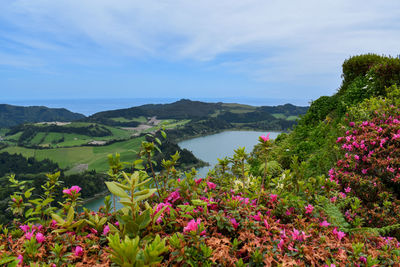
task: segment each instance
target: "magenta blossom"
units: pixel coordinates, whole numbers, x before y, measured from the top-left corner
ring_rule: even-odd
[[[270,229],[270,225],[268,223],[267,219],[265,219],[263,220],[264,224],[264,225],[268,231]]]
[[[22,225],[21,224],[20,229],[22,229],[24,233],[28,232],[30,229],[31,228],[27,225]]]
[[[278,195],[274,194],[270,194],[271,203],[272,202],[276,202],[276,201],[278,197]]]
[[[181,199],[181,197],[179,191],[180,190],[177,190],[173,192],[166,198],[166,202],[171,202],[173,203],[180,199]]]
[[[34,232],[33,230],[32,232],[28,232],[25,234],[25,238],[29,240],[31,240],[32,236],[33,238]]]
[[[257,214],[252,216],[252,218],[256,221],[261,221],[262,215],[259,211]]]
[[[239,222],[238,224],[235,218],[231,218],[233,219],[230,219],[230,221],[235,230],[238,228],[239,224]]]
[[[351,191],[351,189],[352,188],[349,187],[345,188],[345,192],[348,193],[352,192]]]
[[[82,247],[78,246],[77,246],[74,251],[74,255],[78,257],[82,256],[83,255],[83,251]]]
[[[200,226],[201,220],[202,219],[196,219],[198,220],[191,219],[193,220],[189,221],[188,225],[186,227],[185,226],[183,230],[186,234],[186,232],[192,232],[192,231],[196,232],[198,229],[199,224]]]
[[[323,227],[327,227],[331,224],[325,220],[319,224],[321,225],[319,226]]]
[[[108,225],[106,225],[105,227],[104,225],[103,234],[103,235],[107,235],[109,233],[110,229]]]
[[[340,242],[342,238],[346,236],[346,235],[345,233],[341,231],[337,231],[337,228],[334,228],[332,232],[339,240]]]
[[[20,253],[17,258],[19,260],[18,264],[22,264],[23,262],[23,257]]]
[[[43,234],[39,232],[39,233],[36,234],[36,239],[38,243],[40,243],[44,242],[45,238]]]
[[[197,185],[199,185],[201,183],[202,179],[203,178],[198,178],[200,179],[195,180],[197,179],[194,180]]]
[[[307,214],[311,214],[314,208],[310,203],[309,205],[305,206],[306,212],[305,213]]]
[[[216,188],[216,184],[211,182],[207,182],[208,187],[211,189],[215,189]]]
[[[82,189],[78,186],[72,186],[72,187],[68,189],[64,189],[63,192],[64,194],[72,196],[80,192],[81,190]]]
[[[265,142],[269,141],[270,138],[269,137],[270,133],[268,133],[267,136],[263,135],[260,136],[261,139]]]

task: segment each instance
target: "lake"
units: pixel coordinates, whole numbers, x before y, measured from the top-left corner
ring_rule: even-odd
[[[186,140],[178,143],[179,146],[183,149],[185,148],[191,151],[198,158],[210,164],[210,166],[203,167],[198,169],[198,177],[205,177],[210,169],[212,169],[218,162],[218,158],[222,158],[226,156],[230,157],[234,154],[234,150],[240,147],[245,147],[247,154],[251,152],[254,145],[258,143],[258,137],[268,132],[252,131],[226,131],[220,133]],[[104,205],[104,198],[99,198],[86,203],[84,206],[89,209],[96,210],[102,205]],[[275,139],[280,132],[270,132],[270,138]],[[119,203],[117,203],[117,207],[121,207]]]

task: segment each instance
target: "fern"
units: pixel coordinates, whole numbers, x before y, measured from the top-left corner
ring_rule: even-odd
[[[393,224],[395,225],[391,225],[380,228],[365,227],[359,228],[353,228],[347,230],[350,232],[369,233],[376,235],[385,235],[395,230],[400,229],[400,224]]]
[[[326,204],[322,207],[321,208],[326,214],[329,218],[329,220],[332,224],[336,226],[341,230],[347,233],[351,226],[347,221],[346,221],[344,216],[338,207],[333,204],[329,203],[327,204]]]

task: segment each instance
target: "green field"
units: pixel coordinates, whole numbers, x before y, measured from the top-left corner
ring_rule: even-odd
[[[32,139],[30,139],[27,145],[30,146],[34,145],[39,146],[56,148],[57,147],[64,147],[81,146],[87,144],[92,141],[100,141],[121,140],[125,140],[130,138],[132,134],[132,131],[121,129],[117,127],[112,127],[103,125],[101,126],[111,131],[112,134],[108,136],[96,137],[91,136],[82,134],[72,133],[48,132],[37,132]],[[10,136],[6,136],[4,139],[10,143],[16,143],[23,132],[19,132],[15,134]],[[94,123],[79,122],[75,122],[70,124],[65,125],[61,126],[66,128],[70,127],[86,127]],[[45,126],[41,124],[36,124],[36,126],[43,127]]]
[[[111,118],[111,120],[118,122],[133,122],[146,123],[147,121],[147,120],[144,116],[140,116],[140,117],[133,118],[129,118],[119,117]]]
[[[106,171],[108,168],[108,164],[107,155],[111,153],[121,153],[121,160],[131,162],[135,157],[140,148],[140,144],[144,139],[144,137],[140,137],[124,141],[115,143],[107,146],[89,147],[54,148],[50,149],[30,149],[21,147],[13,146],[8,147],[0,151],[1,152],[8,152],[12,154],[19,153],[26,157],[34,157],[40,160],[48,158],[59,164],[61,168],[72,168],[79,164],[88,164],[88,170],[94,169],[97,171]]]

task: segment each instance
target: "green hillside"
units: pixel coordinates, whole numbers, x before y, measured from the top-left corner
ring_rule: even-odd
[[[45,122],[58,121],[63,122],[74,121],[85,118],[85,116],[81,114],[72,112],[66,109],[62,108],[49,108],[41,106],[32,106],[28,107],[16,106],[5,104],[0,104],[0,128],[4,127],[6,128],[14,126],[19,124],[33,122]]]

